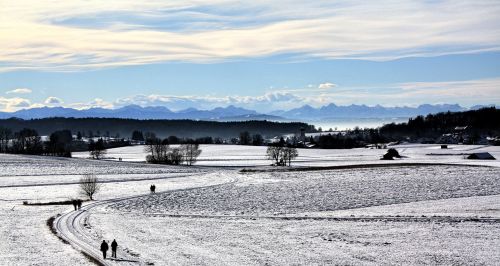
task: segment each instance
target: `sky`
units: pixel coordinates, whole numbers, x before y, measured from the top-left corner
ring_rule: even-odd
[[[420,104],[458,103],[465,107],[481,104],[500,104],[500,1],[425,0],[421,1],[296,1],[292,0],[272,1],[185,1],[87,0],[55,1],[25,0],[21,1],[1,0],[0,6],[0,111],[10,112],[25,108],[62,106],[82,109],[94,107],[117,108],[132,104],[144,106],[165,106],[174,110],[189,108],[207,109],[232,105],[267,112],[279,109],[290,109],[307,104],[318,107],[332,103],[339,105],[361,104],[391,106],[416,106]]]

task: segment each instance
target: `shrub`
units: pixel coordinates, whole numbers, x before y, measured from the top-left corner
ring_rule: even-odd
[[[383,155],[382,160],[393,160],[395,158],[401,158],[401,157],[399,153],[396,149],[392,148],[391,148],[386,152],[387,153]]]

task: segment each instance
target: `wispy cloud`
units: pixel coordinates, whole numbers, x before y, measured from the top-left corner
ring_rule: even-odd
[[[479,103],[490,104],[488,103],[500,104],[500,78],[493,79],[468,80],[462,81],[432,82],[416,82],[360,87],[341,87],[334,91],[326,93],[321,93],[318,97],[318,102],[326,103],[333,102],[343,104],[349,104],[353,103],[362,104],[380,104],[388,106],[399,106],[408,105],[412,106],[427,103],[435,104],[440,103],[458,103],[467,106],[475,105]]]
[[[374,60],[387,60],[411,56],[426,56],[500,50],[500,3],[496,1],[481,0],[473,1],[368,1],[281,1],[273,3],[266,1],[239,2],[235,1],[140,1],[124,0],[92,1],[82,0],[66,1],[4,0],[0,12],[1,23],[0,30],[0,71],[9,71],[23,69],[35,69],[67,71],[174,61],[208,62],[291,53],[310,57],[333,58],[354,58]]]
[[[32,90],[27,88],[17,88],[13,90],[11,90],[6,92],[6,94],[27,94],[32,93]]]

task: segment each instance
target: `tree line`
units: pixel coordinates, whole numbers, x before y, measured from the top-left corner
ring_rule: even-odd
[[[24,128],[16,132],[12,132],[9,128],[0,127],[0,152],[5,153],[40,155],[47,155],[69,157],[71,156],[71,152],[70,147],[72,139],[71,131],[67,130],[61,130],[53,132],[49,137],[48,141],[42,141],[41,137],[36,130],[28,128]]]
[[[178,144],[191,144],[195,143],[200,144],[223,144],[224,140],[219,137],[213,137],[209,136],[194,138],[188,138],[171,135],[162,140],[163,140],[173,145]],[[157,138],[156,133],[152,132],[144,132],[140,130],[134,130],[131,136],[131,140],[135,142],[146,142],[151,140]]]
[[[63,157],[71,157],[71,152],[77,150],[82,150],[89,151],[91,157],[95,159],[101,159],[108,148],[129,145],[129,143],[123,140],[120,140],[112,142],[105,142],[102,137],[95,141],[89,138],[88,142],[83,142],[80,136],[75,140],[70,130],[58,130],[50,134],[47,140],[43,140],[36,129],[24,128],[14,133],[11,129],[0,126],[0,153],[26,154],[33,155],[41,155]]]
[[[299,132],[301,128],[305,128],[309,132],[315,132],[314,126],[305,123],[297,122],[250,121],[231,121],[227,122],[207,121],[185,120],[144,120],[130,119],[108,118],[59,118],[51,118],[24,120],[16,118],[0,119],[0,125],[13,130],[18,131],[24,128],[32,128],[42,135],[48,135],[55,131],[63,129],[70,129],[74,132],[80,131],[82,135],[85,134],[89,137],[99,131],[101,135],[116,136],[130,136],[130,133],[138,129],[144,132],[155,132],[157,136],[164,138],[170,136],[180,136],[193,139],[200,138],[207,136],[219,137],[224,139],[237,138],[240,132],[246,131],[261,134],[264,136],[273,136],[285,134],[292,132]]]
[[[397,124],[393,123],[382,126],[379,131],[382,136],[388,140],[399,140],[407,138],[412,139],[427,138],[431,138],[435,139],[443,134],[453,132],[456,127],[463,127],[468,126],[467,130],[468,134],[477,136],[482,135],[496,136],[500,135],[500,110],[493,107],[488,107],[477,110],[473,110],[462,112],[447,112],[434,114],[430,114],[426,116],[419,116],[412,118],[406,123]]]
[[[364,147],[369,144],[383,143],[387,141],[387,138],[380,134],[379,129],[368,128],[362,129],[357,127],[352,130],[348,130],[342,133],[325,133],[321,135],[316,138],[310,138],[310,143],[314,145],[318,148],[325,149],[348,149],[355,148]]]

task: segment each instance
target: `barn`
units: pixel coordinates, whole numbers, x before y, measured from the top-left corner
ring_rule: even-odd
[[[494,158],[490,153],[486,152],[482,152],[480,153],[473,153],[468,156],[467,159],[471,159],[488,160],[495,160],[495,156]]]

